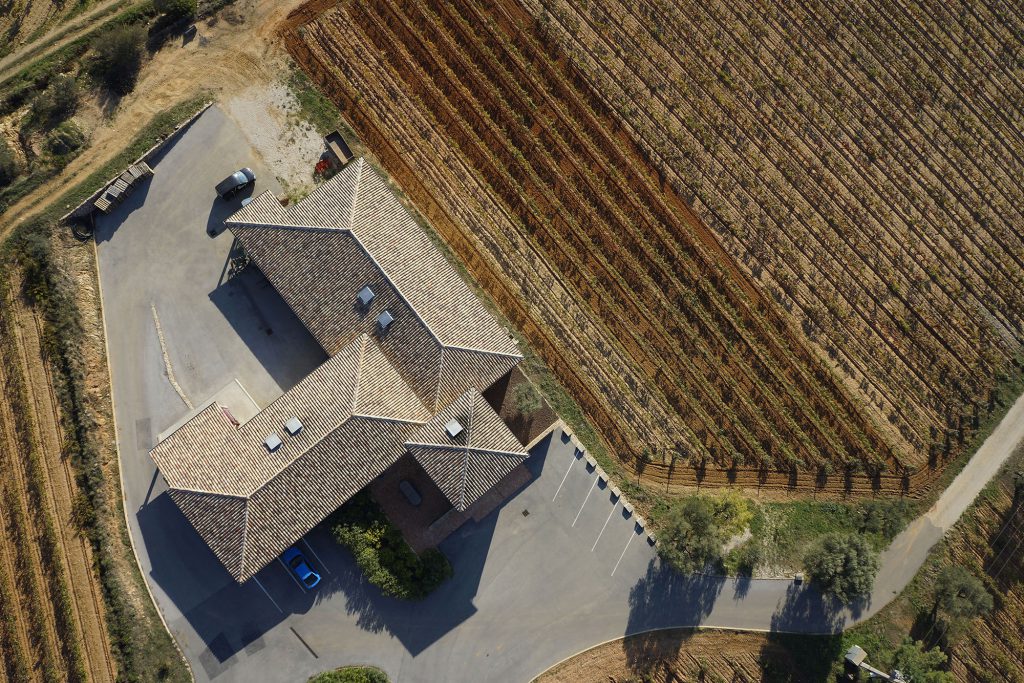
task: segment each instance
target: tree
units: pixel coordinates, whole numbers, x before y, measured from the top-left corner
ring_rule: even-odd
[[[970,619],[988,612],[993,608],[993,597],[986,589],[982,581],[966,569],[958,565],[951,565],[944,568],[937,577],[933,615],[940,610],[953,619]]]
[[[523,380],[515,385],[513,392],[513,399],[517,410],[522,414],[526,415],[538,410],[541,406],[541,399],[531,383],[527,380]]]
[[[120,95],[128,94],[134,88],[142,63],[146,34],[145,29],[140,25],[116,27],[104,32],[93,41],[95,56],[93,64],[93,74],[100,79],[109,90]]]
[[[8,185],[16,179],[20,172],[20,166],[17,159],[5,140],[0,137],[0,188]]]
[[[861,535],[834,533],[823,537],[805,558],[805,568],[810,579],[819,585],[825,593],[833,595],[841,601],[845,602],[869,592],[878,569],[878,555]]]
[[[170,19],[176,19],[194,16],[197,11],[197,0],[154,0],[154,6],[157,11]]]
[[[704,497],[694,496],[682,500],[670,509],[664,526],[659,533],[659,554],[664,561],[681,573],[690,573],[701,570],[710,563],[719,559],[723,542],[722,533],[715,515],[714,504]]]
[[[875,533],[887,540],[894,538],[904,527],[912,512],[911,504],[903,498],[895,500],[872,500],[861,503],[859,507],[860,518],[860,531],[867,533]]]
[[[947,657],[937,646],[929,650],[925,650],[922,642],[906,638],[894,654],[892,666],[903,674],[905,679],[917,683],[953,683],[954,679],[951,673],[943,670]]]

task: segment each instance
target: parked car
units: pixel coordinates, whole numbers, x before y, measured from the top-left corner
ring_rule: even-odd
[[[312,569],[309,562],[301,551],[293,545],[283,552],[281,556],[282,560],[306,588],[311,589],[317,586],[322,577]]]
[[[221,198],[226,200],[230,198],[240,191],[254,184],[256,179],[254,172],[250,168],[246,167],[237,171],[216,185],[216,192]]]

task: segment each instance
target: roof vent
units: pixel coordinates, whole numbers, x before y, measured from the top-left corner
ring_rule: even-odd
[[[393,322],[394,318],[390,311],[385,310],[378,316],[377,321],[379,327],[381,331],[386,331]]]
[[[368,306],[376,296],[372,289],[367,285],[362,288],[357,295],[357,297],[362,306]]]
[[[300,420],[296,417],[291,417],[284,425],[285,429],[289,435],[294,436],[298,434],[301,430],[303,426]]]
[[[453,439],[459,435],[463,431],[463,427],[461,423],[456,419],[452,419],[445,425],[445,430],[449,437]]]
[[[277,450],[282,444],[281,439],[275,434],[270,434],[265,438],[264,443],[265,446],[269,452],[273,452]]]

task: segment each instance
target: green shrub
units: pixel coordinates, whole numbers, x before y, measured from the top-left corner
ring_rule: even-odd
[[[708,498],[701,496],[691,496],[672,506],[667,515],[664,526],[659,532],[659,554],[664,561],[681,573],[690,573],[701,570],[708,564],[719,560],[722,546],[724,540],[720,526],[715,517],[715,507]]]
[[[197,0],[154,0],[153,4],[156,10],[161,14],[171,19],[177,19],[194,16],[197,11]]]
[[[387,675],[378,668],[366,666],[347,666],[331,671],[324,672],[309,679],[309,683],[390,683]]]
[[[14,181],[20,173],[21,169],[17,159],[5,140],[0,139],[0,188],[8,185]]]
[[[92,73],[98,79],[112,92],[119,95],[125,95],[131,92],[135,85],[141,66],[145,49],[146,31],[142,25],[116,26],[97,36],[92,44],[95,55],[92,65]]]
[[[85,145],[86,137],[82,130],[70,120],[60,124],[46,136],[45,145],[48,152],[55,156],[65,156],[78,151]]]
[[[30,114],[30,120],[34,123],[48,127],[65,120],[74,114],[79,106],[80,94],[78,83],[74,76],[64,74],[60,74],[51,79],[49,86],[33,99]]]
[[[861,532],[877,534],[888,541],[893,539],[904,527],[913,514],[913,507],[906,499],[884,500],[866,500],[858,505],[858,512],[860,516],[859,527]]]
[[[727,565],[737,573],[742,576],[752,576],[755,569],[762,562],[764,554],[761,544],[755,539],[752,539],[732,550],[729,554]]]
[[[381,589],[385,594],[404,599],[421,600],[452,575],[452,568],[446,557],[439,550],[430,549],[418,556],[406,543],[399,530],[392,525],[383,512],[366,491],[362,491],[337,510],[330,519],[329,525],[336,539],[351,550],[358,564],[370,582]]]
[[[513,390],[513,398],[516,408],[521,414],[528,415],[538,410],[541,406],[540,396],[529,381],[524,380],[517,384]]]
[[[878,569],[878,558],[877,553],[862,535],[834,533],[825,536],[814,546],[805,559],[805,568],[811,580],[819,585],[825,593],[833,595],[843,602],[867,594],[871,588]]]

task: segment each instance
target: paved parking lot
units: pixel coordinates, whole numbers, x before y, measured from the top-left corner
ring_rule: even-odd
[[[651,628],[715,623],[751,628],[786,627],[798,620],[802,628],[833,628],[832,616],[817,608],[811,591],[794,592],[786,581],[730,581],[715,577],[680,578],[661,570],[643,532],[560,431],[536,445],[527,464],[533,479],[481,522],[468,522],[440,546],[454,566],[454,577],[420,604],[388,599],[366,583],[349,553],[333,541],[328,530],[318,526],[299,544],[324,578],[316,590],[305,591],[279,562],[271,563],[244,585],[235,584],[167,495],[146,453],[158,435],[237,378],[256,404],[263,407],[325,360],[324,354],[264,278],[252,269],[230,279],[231,234],[207,234],[235,207],[214,198],[212,186],[233,169],[249,164],[260,178],[256,192],[271,175],[254,155],[237,126],[215,107],[202,116],[154,165],[156,175],[99,225],[96,235],[121,466],[129,525],[143,571],[160,608],[199,681],[302,681],[310,674],[347,663],[371,663],[385,669],[394,681],[525,681],[561,659],[598,642]]]

